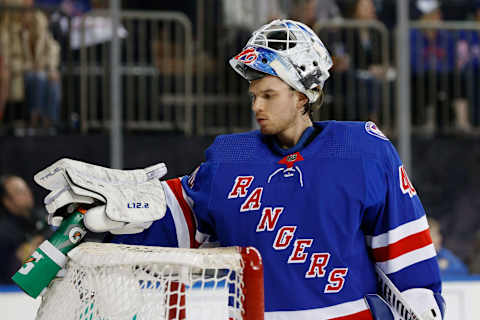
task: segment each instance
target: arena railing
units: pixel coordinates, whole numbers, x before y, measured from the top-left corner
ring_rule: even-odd
[[[121,27],[118,31],[121,38],[121,58],[120,73],[122,77],[122,111],[125,129],[182,131],[191,135],[194,131],[193,96],[193,38],[191,21],[181,12],[150,11],[121,11]],[[65,130],[77,130],[84,133],[93,130],[103,130],[109,127],[110,119],[110,82],[111,66],[109,60],[111,33],[111,22],[108,10],[94,10],[80,17],[56,17],[57,11],[50,9],[11,7],[1,5],[2,17],[9,12],[26,12],[34,10],[42,10],[48,16],[53,27],[59,31],[54,35],[61,47],[61,61],[60,65],[62,100],[59,113],[60,125]],[[2,121],[2,128],[14,129],[14,134],[23,135],[28,131],[30,114],[23,97],[12,99],[12,95],[8,97],[6,116]],[[23,75],[16,77],[23,82]]]
[[[187,16],[179,12],[121,11],[121,59],[123,118],[125,128],[135,130],[169,130],[202,135],[249,130],[254,127],[247,92],[248,83],[232,71],[227,61],[238,52],[250,34],[250,30],[229,27],[225,16],[215,11],[215,1],[199,0],[194,25]],[[359,120],[375,120],[387,134],[395,134],[395,118],[401,108],[394,99],[396,93],[395,60],[392,54],[396,42],[394,32],[390,32],[379,21],[340,20],[316,24],[315,29],[335,59],[335,66],[325,87],[326,102],[314,119]],[[457,22],[426,23],[410,22],[411,33],[435,31],[449,34],[438,45],[436,53],[447,56],[447,64],[436,58],[428,69],[419,57],[412,59],[411,77],[412,130],[423,133],[443,132],[447,133],[458,132],[479,133],[480,111],[480,77],[479,62],[480,24]],[[93,11],[85,16],[68,20],[66,38],[61,67],[63,100],[61,114],[62,121],[71,127],[78,126],[81,132],[108,129],[110,116],[109,61],[109,11]],[[361,43],[370,37],[370,53],[361,48]],[[94,37],[94,30],[104,30]],[[28,120],[28,114],[23,114],[23,120]]]
[[[143,130],[179,130],[191,135],[193,131],[193,97],[192,92],[193,74],[192,69],[193,39],[191,22],[184,14],[177,12],[121,11],[121,27],[118,31],[121,38],[121,60],[120,73],[122,77],[122,92],[124,126],[128,129]],[[63,73],[70,90],[65,91],[68,97],[70,110],[78,108],[82,132],[95,128],[103,128],[109,125],[110,112],[109,75],[110,66],[108,53],[110,43],[100,38],[109,36],[108,32],[96,34],[100,39],[92,38],[94,29],[97,33],[103,28],[109,31],[111,27],[107,11],[95,11],[83,16],[72,26],[72,30],[79,29],[78,38],[79,60]]]
[[[432,134],[436,133],[447,134],[459,133],[476,135],[480,133],[480,24],[473,22],[427,22],[410,22],[411,34],[411,62],[412,120],[414,129],[421,133]],[[430,43],[427,48],[426,43]]]
[[[326,97],[325,104],[317,115],[317,119],[356,120],[372,120],[381,126],[383,130],[390,133],[394,129],[392,98],[393,82],[395,78],[395,70],[391,60],[390,39],[389,33],[385,25],[377,21],[342,20],[317,23],[314,28],[330,52],[334,61],[334,66],[331,70],[331,78],[327,81],[325,89]]]

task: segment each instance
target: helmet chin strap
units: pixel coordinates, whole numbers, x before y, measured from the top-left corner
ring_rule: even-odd
[[[313,103],[317,101],[320,95],[319,91],[304,88],[290,79],[289,74],[285,67],[284,67],[282,63],[277,60],[274,60],[269,64],[275,71],[279,77],[289,85],[299,91],[305,94],[309,100],[310,103]]]

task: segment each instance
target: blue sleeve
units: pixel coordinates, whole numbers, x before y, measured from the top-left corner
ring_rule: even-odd
[[[380,266],[401,291],[413,288],[427,288],[439,293],[441,289],[441,281],[434,247],[431,239],[425,212],[417,193],[393,145],[388,141],[381,141],[380,150],[377,160],[367,160],[364,165],[367,178],[368,191],[366,197],[368,205],[362,223],[362,227],[367,237],[367,243],[370,248],[374,262]]]
[[[196,240],[201,243],[206,240],[212,241],[216,241],[214,225],[215,226],[214,219],[209,211],[210,202],[213,196],[211,191],[212,187],[212,181],[215,175],[216,169],[219,166],[214,162],[207,162],[203,163],[189,176],[182,177],[182,185],[187,197],[191,200],[192,208],[195,214],[197,227],[196,234]]]

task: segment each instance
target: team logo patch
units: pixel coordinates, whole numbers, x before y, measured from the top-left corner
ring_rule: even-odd
[[[377,126],[376,124],[370,121],[365,124],[365,129],[367,133],[374,136],[384,140],[389,140]]]
[[[304,160],[302,156],[299,152],[296,152],[296,153],[288,155],[283,158],[279,161],[278,162],[279,164],[283,164],[287,166],[287,168],[291,168],[294,166],[295,162],[302,161]]]
[[[252,47],[248,47],[250,48],[247,48],[237,55],[236,54],[235,59],[240,61],[246,64],[249,64],[253,62],[258,58],[258,54],[254,48]]]

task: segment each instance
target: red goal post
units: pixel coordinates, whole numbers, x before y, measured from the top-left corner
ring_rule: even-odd
[[[211,319],[264,319],[263,264],[259,253],[254,247],[229,247],[193,249],[140,246],[85,242],[69,252],[69,261],[66,266],[64,276],[55,278],[42,297],[42,301],[36,320],[69,320],[138,320],[161,319],[175,320],[186,319],[190,320]]]

